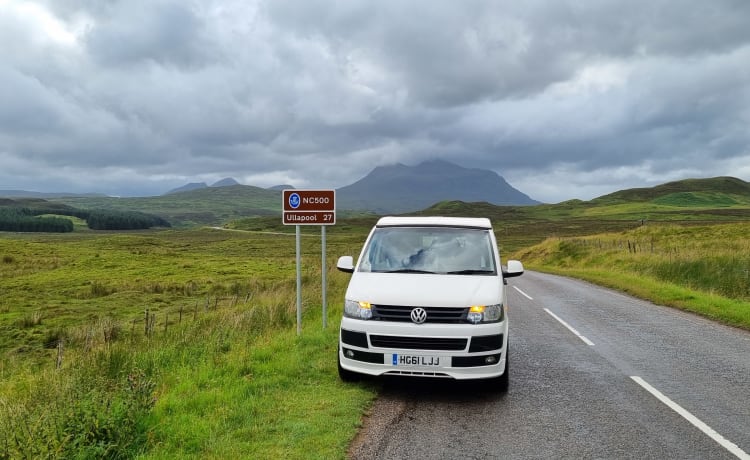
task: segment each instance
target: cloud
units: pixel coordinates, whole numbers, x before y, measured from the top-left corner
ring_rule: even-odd
[[[441,158],[466,166],[492,169],[533,198],[545,201],[578,198],[685,177],[735,174],[747,180],[750,110],[750,29],[746,25],[750,4],[741,0],[549,2],[322,1],[160,0],[105,1],[97,0],[6,0],[0,4],[0,40],[14,45],[0,48],[0,188],[42,189],[57,186],[74,191],[106,191],[113,194],[159,193],[187,182],[212,181],[231,176],[262,187],[280,181],[306,187],[339,187],[353,182],[378,165]]]

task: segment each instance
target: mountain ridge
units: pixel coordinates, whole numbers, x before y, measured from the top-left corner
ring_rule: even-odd
[[[349,185],[336,189],[337,197],[337,205],[344,209],[366,210],[378,213],[399,213],[417,211],[438,202],[448,200],[457,200],[471,202],[486,202],[496,205],[531,205],[540,203],[514,188],[503,178],[494,171],[474,168],[467,168],[442,160],[429,160],[414,166],[409,166],[399,163],[392,165],[376,167],[365,177]]]

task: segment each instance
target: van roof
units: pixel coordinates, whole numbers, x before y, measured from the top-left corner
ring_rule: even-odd
[[[401,226],[435,226],[458,227],[467,227],[492,229],[490,220],[486,218],[452,217],[433,216],[413,217],[393,217],[389,216],[378,219],[376,226],[380,227]]]

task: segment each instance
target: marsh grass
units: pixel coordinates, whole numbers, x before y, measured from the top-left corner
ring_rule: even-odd
[[[35,312],[25,313],[18,321],[18,327],[23,329],[30,328],[41,325],[43,320],[43,316],[42,312],[38,311],[33,311]]]
[[[576,276],[625,291],[656,302],[692,311],[732,325],[750,329],[750,227],[745,223],[695,226],[662,225],[647,225],[630,231],[569,238],[552,238],[538,245],[514,254],[532,268]]]
[[[2,383],[3,395],[12,394],[13,398],[0,397],[0,457],[37,457],[60,458],[80,457],[207,458],[343,458],[347,446],[360,424],[360,415],[374,397],[374,387],[342,385],[335,371],[336,327],[320,328],[320,312],[307,310],[303,336],[295,335],[289,299],[269,294],[266,304],[208,311],[195,321],[183,323],[151,338],[139,336],[107,341],[101,332],[111,327],[107,321],[98,322],[95,329],[79,329],[78,339],[72,338],[63,369],[17,370],[14,380]]]
[[[330,236],[328,269],[329,328],[321,329],[320,242],[310,237],[303,244],[303,336],[295,334],[296,310],[293,239],[282,235],[252,235],[240,232],[195,231],[191,232],[146,232],[112,236],[99,234],[0,238],[0,252],[11,254],[16,264],[23,260],[24,271],[2,271],[5,296],[0,313],[0,458],[341,458],[375,392],[375,387],[342,385],[337,376],[335,362],[340,299],[348,278],[334,269],[335,255],[362,244],[347,237]],[[43,314],[44,321],[33,321],[35,311]],[[155,322],[150,330],[146,316]]]

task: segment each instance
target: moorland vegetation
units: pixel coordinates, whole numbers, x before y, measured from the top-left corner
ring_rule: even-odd
[[[281,225],[279,215],[253,217],[228,220],[222,229],[202,228],[103,233],[76,224],[73,233],[0,233],[0,276],[3,294],[0,298],[0,458],[173,458],[240,457],[263,458],[342,458],[378,388],[377,382],[344,385],[337,379],[335,363],[337,327],[347,276],[333,269],[337,255],[357,254],[376,215],[342,216],[327,232],[328,328],[322,328],[320,242],[318,227],[303,228],[303,333],[295,335],[294,229]],[[522,259],[528,268],[584,278],[750,330],[749,274],[750,260],[750,193],[741,182],[723,179],[612,194],[589,202],[573,201],[550,205],[507,207],[479,203],[441,202],[421,214],[484,216],[491,218],[505,256]]]

